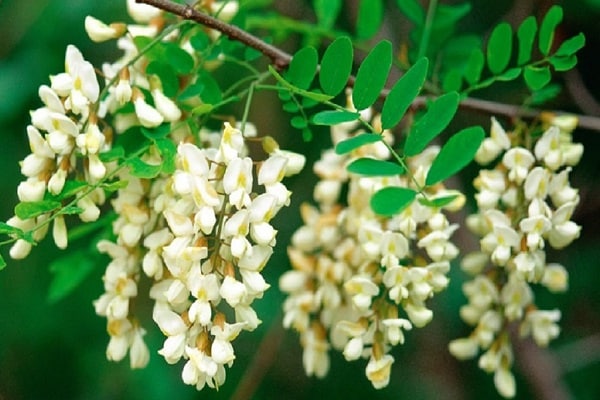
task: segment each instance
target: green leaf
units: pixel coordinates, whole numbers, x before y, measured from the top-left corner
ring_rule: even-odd
[[[141,127],[141,131],[143,135],[147,138],[152,140],[155,139],[163,138],[169,135],[170,131],[170,123],[165,123],[154,128]]]
[[[325,102],[331,100],[333,96],[320,93],[313,92],[301,89],[291,84],[284,79],[275,69],[275,68],[270,65],[268,67],[269,71],[283,87],[287,89],[292,92],[300,95],[314,100],[318,102]],[[280,92],[280,98],[285,98],[288,102],[291,98],[291,96],[281,96],[281,94],[287,92]]]
[[[489,69],[493,74],[497,75],[504,71],[508,65],[512,52],[512,28],[508,23],[504,22],[497,25],[491,33],[487,46],[487,60]]]
[[[585,43],[585,37],[583,33],[579,33],[578,35],[571,38],[567,40],[562,43],[557,51],[556,50],[555,56],[570,56],[575,54],[579,50],[584,47]]]
[[[206,104],[201,104],[197,106],[192,109],[192,114],[198,116],[207,114],[211,112],[214,108],[213,104],[208,104],[204,103]]]
[[[327,29],[331,28],[334,24],[341,10],[342,0],[314,0],[314,6],[315,12],[317,16],[318,24],[323,27]]]
[[[426,15],[424,10],[420,3],[416,0],[396,0],[398,6],[402,13],[411,21],[416,25],[421,26],[424,24]]]
[[[443,207],[453,202],[460,195],[456,194],[446,195],[434,198],[428,198],[420,197],[417,199],[419,203],[423,205],[428,207],[439,208]]]
[[[373,104],[378,98],[382,89],[384,88],[392,63],[392,45],[390,41],[385,40],[378,43],[365,58],[358,70],[352,94],[353,103],[357,110],[362,110],[367,108]]]
[[[419,153],[426,147],[428,143],[441,133],[449,124],[457,111],[460,100],[458,93],[454,92],[450,92],[436,99],[429,107],[427,111],[414,126],[407,138],[404,149],[405,155],[409,156],[413,156]]]
[[[304,117],[299,115],[295,116],[291,119],[290,123],[294,128],[302,130],[303,129],[307,127],[308,123]]]
[[[150,179],[156,177],[160,172],[163,166],[159,165],[151,165],[136,157],[127,161],[127,163],[130,167],[130,173],[134,176],[143,179]]]
[[[146,68],[146,75],[154,75],[158,76],[161,82],[164,94],[168,97],[174,97],[177,93],[179,89],[179,80],[176,72],[171,65],[159,60],[151,61]]]
[[[518,49],[517,65],[522,65],[530,61],[532,55],[533,45],[537,31],[538,27],[537,22],[534,16],[529,16],[522,22],[517,31]]]
[[[536,67],[532,66],[527,66],[524,70],[524,78],[527,85],[532,91],[538,90],[542,88],[549,83],[551,79],[551,74],[549,66]]]
[[[317,50],[313,47],[309,46],[301,49],[295,53],[291,61],[288,69],[284,77],[292,84],[301,89],[308,89],[312,81],[317,70],[318,60]]]
[[[23,231],[21,229],[11,226],[4,222],[0,222],[0,234],[9,235],[14,234],[19,235],[19,236],[23,234]]]
[[[538,44],[540,52],[544,55],[548,55],[551,49],[553,43],[555,30],[558,25],[562,20],[563,16],[563,11],[561,7],[557,5],[553,5],[550,9],[545,16],[540,26]]]
[[[85,188],[89,188],[89,183],[85,181],[67,180],[64,185],[62,191],[58,195],[54,196],[51,195],[50,198],[46,198],[46,200],[62,200],[75,195]]]
[[[161,155],[162,159],[162,172],[169,174],[175,173],[176,166],[175,164],[177,152],[177,148],[174,142],[165,138],[156,140],[156,145]]]
[[[360,0],[356,30],[357,38],[360,39],[369,39],[377,33],[383,20],[383,4],[382,0]]]
[[[213,105],[222,102],[222,92],[217,81],[215,79],[211,74],[205,71],[201,71],[198,76],[199,81],[204,85],[204,87],[200,95],[200,97],[204,103],[213,104]]]
[[[42,200],[44,201],[28,202],[22,202],[17,204],[14,211],[16,216],[23,220],[33,218],[56,210],[60,208],[62,204],[58,201],[52,200]]]
[[[99,153],[99,157],[102,162],[108,162],[123,159],[125,155],[125,151],[123,147],[121,146],[115,146],[109,150],[101,153]]]
[[[578,61],[577,56],[573,55],[571,56],[554,56],[550,58],[550,62],[556,71],[562,72],[563,71],[567,71],[575,67]]]
[[[432,185],[444,180],[453,175],[459,171],[472,161],[485,136],[484,130],[479,126],[474,126],[462,130],[451,137],[442,148],[434,160],[428,172],[426,180],[426,185]]]
[[[496,80],[501,81],[511,81],[519,77],[522,71],[522,68],[518,67],[514,67],[516,68],[511,68],[496,77]]]
[[[529,104],[534,105],[540,105],[548,101],[553,99],[560,94],[561,90],[561,86],[557,84],[551,84],[544,87],[539,90],[533,92],[529,100]]]
[[[350,163],[347,167],[348,172],[366,176],[394,176],[404,174],[405,172],[404,168],[400,165],[396,163],[372,158],[365,158],[367,157],[357,159]]]
[[[107,192],[111,193],[124,188],[128,186],[128,181],[126,180],[115,180],[117,181],[109,182],[105,183],[101,185],[101,188],[105,190]]]
[[[193,70],[195,62],[191,55],[186,51],[181,48],[178,44],[172,43],[162,43],[163,46],[165,46],[165,55],[163,59],[168,61],[171,66],[180,74],[188,74]]]
[[[462,81],[463,75],[461,71],[457,69],[453,69],[448,72],[444,77],[443,81],[442,88],[444,92],[459,91],[462,87]]]
[[[321,87],[326,94],[334,96],[340,93],[346,86],[352,69],[353,57],[353,49],[351,40],[347,37],[343,36],[338,38],[328,46],[324,53],[321,63],[319,74],[319,80]]]
[[[4,269],[7,265],[7,264],[3,256],[0,253],[0,271]]]
[[[364,133],[339,142],[335,147],[335,152],[339,155],[347,154],[354,150],[363,146],[364,145],[371,144],[382,140],[382,136],[378,134],[372,133]]]
[[[465,79],[469,84],[474,85],[480,81],[485,61],[484,53],[479,49],[474,49],[471,53],[467,62],[464,73]]]
[[[355,112],[345,111],[323,111],[316,114],[312,117],[312,123],[318,125],[334,125],[346,122],[354,121],[360,118],[360,114]]]
[[[83,250],[77,250],[71,252],[67,255],[52,262],[49,267],[50,271],[54,275],[50,284],[48,295],[48,301],[54,303],[64,298],[82,283],[87,276],[92,272],[94,267],[93,258]]]
[[[382,189],[375,193],[372,197],[370,203],[372,210],[377,214],[385,216],[390,216],[399,213],[411,204],[417,195],[417,192],[411,189],[407,188],[390,186]]]
[[[381,115],[381,121],[383,129],[388,129],[394,127],[402,118],[413,101],[419,93],[425,81],[427,75],[429,63],[427,58],[421,58],[397,81],[390,91],[384,102]]]
[[[198,30],[194,35],[190,37],[190,43],[192,47],[196,50],[201,52],[205,50],[209,46],[210,42],[211,41],[209,37],[204,31],[200,30]]]
[[[161,43],[155,43],[150,49],[146,49],[154,40],[153,38],[144,36],[137,36],[133,38],[133,40],[135,45],[140,52],[145,51],[144,56],[150,60],[159,60],[163,57],[164,53],[164,48],[158,44]]]

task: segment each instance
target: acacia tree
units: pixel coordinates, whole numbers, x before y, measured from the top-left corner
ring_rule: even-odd
[[[348,362],[363,359],[365,374],[376,390],[388,386],[394,361],[393,348],[405,344],[404,332],[426,326],[434,316],[426,302],[449,285],[448,273],[455,259],[470,277],[463,287],[468,303],[455,313],[474,329],[467,337],[452,340],[447,348],[458,359],[479,359],[479,367],[491,374],[500,395],[513,398],[517,388],[512,371],[515,343],[529,336],[542,348],[559,335],[560,309],[539,309],[531,288],[539,285],[554,293],[567,290],[567,268],[546,258],[546,248],[563,249],[579,236],[581,227],[570,219],[579,201],[578,191],[569,185],[569,173],[582,157],[583,147],[571,139],[578,122],[596,129],[597,119],[533,109],[558,94],[551,76],[574,67],[585,40],[582,34],[557,42],[554,32],[564,16],[560,7],[551,7],[540,20],[530,15],[514,30],[504,21],[493,28],[488,40],[457,33],[458,22],[469,12],[469,4],[448,5],[430,1],[425,9],[417,0],[397,0],[397,8],[414,25],[407,42],[374,39],[383,21],[383,1],[360,1],[354,31],[344,33],[336,24],[343,6],[340,0],[314,0],[315,24],[301,23],[309,43],[291,55],[251,33],[247,17],[256,5],[249,1],[202,2],[193,5],[165,0],[127,0],[127,9],[133,21],[107,24],[89,15],[84,28],[93,42],[114,41],[123,55],[95,69],[74,45],[66,48],[65,69],[38,88],[42,106],[31,112],[31,123],[26,129],[32,153],[23,160],[15,216],[0,226],[12,259],[24,258],[49,232],[58,248],[65,249],[73,239],[90,234],[97,246],[70,252],[52,265],[58,275],[51,288],[51,298],[63,298],[87,276],[100,252],[111,258],[103,278],[105,292],[94,301],[95,312],[106,319],[108,336],[107,359],[119,362],[129,354],[131,368],[144,368],[151,353],[144,341],[146,330],[159,328],[166,338],[158,353],[170,364],[181,364],[181,381],[200,390],[226,385],[226,372],[235,360],[234,341],[241,332],[255,330],[262,321],[252,304],[274,283],[285,293],[283,327],[298,331],[306,374],[323,378],[330,372],[330,351],[340,351]],[[331,132],[331,147],[308,169],[302,153],[281,149],[274,137],[261,135],[247,118],[254,101],[264,90],[278,93],[282,111],[307,142],[324,126]],[[285,177],[313,172],[318,176],[311,203],[300,205],[302,222],[288,243],[277,243],[272,221],[293,195],[285,185]],[[521,81],[529,93],[522,105],[499,104],[470,97],[475,91],[507,81]],[[282,273],[278,282],[267,282],[262,274],[276,245],[286,247],[292,269]],[[446,182],[473,161],[479,166],[472,200]],[[490,114],[490,126],[449,127],[460,109],[477,109]],[[480,249],[466,253],[451,237],[463,225],[477,237]],[[141,296],[152,298],[154,326],[142,326],[134,301]],[[229,62],[241,66],[245,74],[232,81],[218,73]],[[231,102],[243,104],[242,115],[222,115]],[[476,207],[470,216],[461,211],[467,199]],[[149,282],[150,290],[142,293],[143,281]],[[290,22],[277,15],[273,23]]]

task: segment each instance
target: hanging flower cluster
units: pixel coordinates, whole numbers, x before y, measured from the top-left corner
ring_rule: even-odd
[[[304,223],[294,234],[288,252],[293,269],[285,273],[280,280],[280,288],[289,295],[284,304],[284,327],[298,330],[303,348],[303,364],[307,374],[322,377],[329,371],[329,347],[342,351],[347,361],[367,358],[366,375],[375,388],[387,387],[394,358],[389,352],[393,346],[404,343],[404,332],[414,327],[423,327],[431,321],[433,313],[426,305],[427,300],[447,286],[450,261],[458,255],[458,249],[449,240],[457,225],[449,223],[441,209],[422,204],[425,198],[432,199],[456,194],[456,199],[444,208],[455,211],[462,206],[465,197],[440,185],[426,189],[402,212],[392,217],[377,216],[371,209],[369,200],[378,189],[389,186],[422,188],[428,170],[439,149],[433,145],[420,155],[407,160],[409,172],[406,176],[380,177],[359,176],[347,173],[346,166],[358,157],[389,158],[391,153],[383,142],[360,147],[348,155],[337,155],[333,149],[325,151],[313,169],[320,179],[314,190],[314,198],[318,206],[303,204],[301,210]],[[331,128],[334,144],[361,132],[354,123],[345,123]],[[383,132],[386,142],[391,143],[392,138],[389,132]],[[347,197],[341,200],[343,185],[347,185]],[[372,124],[378,126],[378,115]],[[363,116],[368,119],[368,109]]]
[[[103,277],[105,291],[94,303],[96,313],[106,318],[110,339],[105,353],[109,360],[120,361],[129,353],[131,368],[142,368],[148,363],[150,355],[135,308],[140,280],[145,277],[152,281],[149,297],[154,301],[152,318],[166,338],[159,352],[170,365],[185,360],[181,379],[199,390],[206,386],[217,388],[225,381],[225,366],[231,366],[236,356],[232,343],[242,330],[252,331],[261,323],[252,305],[269,287],[261,273],[273,252],[277,232],[270,223],[281,208],[289,204],[291,193],[282,182],[284,177],[298,173],[304,166],[304,156],[282,150],[272,138],[262,140],[267,157],[255,162],[249,155],[246,140],[257,132],[249,122],[245,124],[246,136],[226,122],[222,132],[213,132],[198,125],[193,110],[199,103],[196,89],[204,87],[194,80],[203,77],[202,68],[216,68],[218,60],[206,65],[186,35],[182,39],[165,19],[160,10],[128,0],[128,11],[137,24],[116,23],[108,25],[92,17],[86,17],[85,28],[93,42],[117,39],[117,46],[125,53],[119,60],[101,67],[106,86],[101,92],[94,68],[73,45],[67,48],[65,73],[51,77],[51,86],[42,86],[38,92],[45,106],[32,112],[28,134],[32,152],[20,165],[26,180],[19,185],[18,196],[24,207],[36,207],[31,218],[13,217],[7,224],[33,235],[15,241],[10,253],[13,258],[27,257],[33,243],[43,239],[52,220],[54,240],[59,248],[67,248],[67,231],[64,214],[77,214],[83,222],[96,221],[107,195],[117,191],[110,203],[116,216],[112,223],[112,236],[98,241],[97,249],[111,258]],[[179,60],[177,73],[190,73],[176,91],[180,96],[167,95],[163,80],[173,78],[151,62],[151,43]],[[215,2],[210,5],[224,18],[230,18],[237,12],[237,2],[228,2],[227,7]],[[123,148],[135,141],[138,149],[127,154]],[[203,31],[199,37],[209,40]]]
[[[480,238],[481,249],[465,256],[461,267],[474,278],[464,284],[463,289],[469,303],[461,308],[460,315],[465,322],[475,327],[470,336],[452,341],[449,350],[459,359],[473,358],[483,349],[478,365],[484,370],[494,374],[495,385],[501,395],[512,398],[515,394],[515,381],[511,371],[513,356],[510,331],[512,327],[517,327],[521,336],[531,336],[539,346],[545,346],[559,334],[560,310],[541,310],[536,306],[532,289],[532,284],[540,284],[552,292],[560,292],[567,289],[568,276],[564,266],[546,261],[546,246],[561,250],[579,236],[580,227],[570,219],[579,201],[578,191],[570,186],[568,177],[571,169],[581,158],[583,146],[572,142],[572,133],[577,121],[569,117],[559,117],[550,119],[550,126],[533,141],[525,141],[519,132],[507,133],[496,120],[492,119],[491,135],[482,144],[475,159],[481,164],[495,163],[493,169],[482,169],[475,181],[478,212],[468,217],[467,226]]]

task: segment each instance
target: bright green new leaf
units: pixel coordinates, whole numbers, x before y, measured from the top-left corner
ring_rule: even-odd
[[[453,194],[451,195],[446,195],[434,198],[426,198],[422,197],[418,198],[418,202],[423,205],[429,207],[433,207],[437,208],[445,206],[453,202],[459,195],[457,194]]]
[[[345,111],[323,111],[316,114],[312,117],[312,123],[318,125],[334,125],[346,122],[354,121],[360,118],[360,114],[355,112]]]
[[[130,171],[133,176],[143,179],[151,179],[155,177],[161,172],[162,166],[160,165],[151,165],[136,157],[137,158],[129,159],[127,163],[130,167]]]
[[[562,20],[563,16],[563,11],[561,7],[557,5],[553,5],[550,9],[545,16],[540,26],[538,44],[540,52],[544,55],[548,55],[551,49],[553,43],[555,30],[558,25]]]
[[[369,39],[377,33],[383,20],[383,4],[382,0],[360,0],[360,3],[358,13],[358,18],[356,28],[357,32],[356,33],[358,39]]]
[[[579,33],[578,35],[571,38],[567,40],[562,43],[557,51],[556,50],[555,56],[570,56],[575,54],[579,50],[584,47],[585,43],[585,37],[583,33]]]
[[[354,105],[357,110],[362,110],[371,106],[378,98],[382,89],[384,88],[392,63],[392,46],[391,42],[384,40],[377,44],[366,57],[360,66],[357,74],[352,95]]]
[[[381,115],[381,121],[383,129],[388,129],[393,127],[401,120],[408,108],[419,93],[425,81],[427,75],[429,63],[427,58],[422,58],[409,69],[396,83],[390,91],[384,102]]]
[[[350,163],[347,167],[348,172],[366,176],[392,176],[404,174],[405,172],[404,168],[400,165],[396,163],[372,158],[365,158],[367,157],[357,159]]]
[[[287,81],[269,64],[268,69],[269,71],[283,87],[287,89],[292,92],[319,102],[323,102],[331,100],[333,96],[321,93],[313,92],[298,88]],[[284,92],[280,91],[280,98],[285,101],[289,101],[291,97],[288,92]]]
[[[111,193],[124,188],[128,186],[128,181],[126,180],[116,180],[116,181],[104,183],[100,187],[107,192]]]
[[[382,136],[378,134],[372,133],[364,133],[339,142],[335,147],[335,152],[339,155],[346,154],[364,145],[371,144],[382,140]]]
[[[517,65],[522,65],[530,61],[532,55],[533,45],[536,35],[538,27],[537,22],[534,16],[529,16],[522,22],[517,31],[518,49]]]
[[[207,114],[211,112],[214,108],[213,104],[208,104],[204,103],[206,104],[201,104],[197,106],[192,109],[192,114],[198,116]]]
[[[171,123],[166,123],[153,128],[141,127],[141,131],[143,135],[149,139],[155,139],[164,138],[169,135],[170,131]]]
[[[76,250],[52,262],[49,267],[50,271],[54,275],[49,287],[48,298],[49,302],[54,303],[64,298],[80,285],[88,275],[92,272],[94,267],[93,258],[88,254],[82,250]]]
[[[551,74],[549,66],[536,67],[532,66],[527,66],[524,70],[524,78],[527,85],[533,92],[542,88],[549,83],[551,79]]]
[[[576,55],[569,56],[554,56],[550,58],[550,62],[556,71],[562,72],[563,71],[567,71],[573,68],[577,64],[578,60]]]
[[[162,159],[162,172],[169,174],[174,173],[176,165],[175,165],[177,150],[175,143],[171,140],[162,138],[164,139],[158,139],[155,143],[161,155]]]
[[[327,29],[331,28],[334,24],[341,10],[342,0],[314,0],[314,7],[317,17],[319,25]]]
[[[321,87],[326,94],[335,96],[341,92],[346,86],[352,69],[353,57],[353,49],[351,40],[347,37],[343,36],[338,38],[329,45],[325,51],[322,59],[319,74],[319,80]]]
[[[484,130],[479,126],[474,126],[462,130],[451,137],[442,148],[434,160],[428,172],[426,180],[426,185],[432,185],[442,181],[453,175],[459,171],[472,161],[485,136]]]
[[[4,222],[0,222],[0,234],[10,235],[11,234],[22,235],[23,231],[21,229],[11,226]]]
[[[487,60],[489,69],[493,74],[497,75],[504,71],[508,65],[512,52],[512,28],[508,23],[504,22],[497,25],[491,33],[487,46]]]
[[[417,191],[407,188],[390,186],[382,189],[375,193],[372,197],[370,203],[372,210],[377,214],[385,216],[390,216],[399,213],[411,204],[417,195]]]
[[[16,216],[23,220],[36,217],[57,210],[61,207],[61,203],[59,201],[51,200],[42,200],[44,201],[28,202],[21,202],[17,204],[14,210]]]
[[[398,6],[404,15],[417,26],[421,26],[424,24],[426,15],[424,10],[420,3],[416,0],[396,0]]]
[[[283,110],[289,113],[295,113],[299,111],[299,107],[298,103],[291,101],[287,102],[282,105]]]
[[[5,260],[1,254],[0,255],[0,271],[4,269],[7,265],[6,261]]]
[[[89,188],[89,183],[85,181],[73,180],[67,180],[64,185],[62,191],[58,195],[50,197],[53,200],[62,200],[75,195],[85,188]]]
[[[309,46],[301,49],[295,53],[291,61],[288,69],[284,77],[292,84],[301,89],[308,89],[312,81],[317,70],[318,62],[318,55],[317,50],[313,47]]]
[[[485,61],[484,53],[479,49],[474,49],[471,53],[467,62],[464,73],[465,79],[469,84],[474,85],[480,81]]]
[[[522,71],[522,68],[518,67],[514,67],[516,68],[511,68],[505,71],[500,75],[499,75],[495,78],[499,81],[511,81],[519,77]]]
[[[426,146],[448,126],[457,111],[460,100],[458,93],[454,92],[450,92],[438,98],[431,104],[426,112],[421,118],[413,127],[407,138],[404,149],[405,155],[410,156],[418,155]]]

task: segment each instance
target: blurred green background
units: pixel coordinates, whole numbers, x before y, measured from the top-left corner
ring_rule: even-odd
[[[313,181],[307,176],[290,181],[295,196],[291,207],[279,220],[279,247],[265,272],[272,287],[257,307],[264,324],[253,334],[243,334],[235,341],[237,360],[228,373],[226,385],[217,392],[207,389],[199,393],[183,384],[180,378],[181,365],[168,366],[156,352],[162,345],[162,335],[147,321],[151,360],[145,371],[131,371],[127,362],[112,363],[105,360],[105,347],[108,341],[104,319],[95,315],[91,302],[102,293],[102,268],[98,267],[71,296],[55,304],[47,303],[47,293],[51,275],[47,267],[60,253],[49,243],[43,243],[24,261],[9,261],[9,266],[0,273],[0,400],[39,399],[224,399],[247,393],[258,399],[312,399],[316,398],[373,399],[469,399],[498,398],[491,377],[480,371],[475,361],[458,363],[446,351],[447,341],[469,332],[456,314],[464,301],[460,288],[464,275],[455,267],[449,289],[432,300],[436,316],[429,326],[407,335],[407,343],[393,351],[395,361],[390,386],[380,391],[373,390],[364,376],[364,362],[346,363],[339,354],[332,353],[332,367],[326,380],[306,378],[301,366],[301,352],[297,336],[280,328],[282,294],[277,289],[276,280],[288,267],[283,247],[293,228],[299,224],[296,207],[311,195]],[[84,16],[91,14],[105,21],[125,19],[125,1],[53,0],[0,0],[0,161],[2,168],[0,183],[0,220],[8,220],[16,203],[16,187],[21,178],[18,163],[28,152],[25,128],[29,119],[28,111],[38,107],[37,86],[48,82],[48,75],[63,71],[66,44],[75,44],[95,66],[118,55],[111,44],[94,45],[82,29]],[[577,130],[573,138],[587,146],[582,163],[571,175],[573,185],[581,190],[581,203],[573,219],[583,226],[582,237],[566,250],[552,253],[548,258],[567,265],[570,275],[570,291],[565,294],[551,296],[541,291],[536,294],[539,304],[547,308],[558,307],[563,310],[562,333],[547,352],[537,353],[523,348],[539,371],[558,366],[561,386],[573,399],[600,399],[600,204],[599,164],[600,132]],[[559,34],[567,36],[583,31],[587,37],[587,46],[580,54],[579,72],[557,78],[569,89],[550,106],[565,110],[600,115],[600,109],[593,97],[600,99],[599,61],[597,55],[600,44],[600,0],[570,0],[563,2],[566,17]],[[488,29],[504,17],[517,21],[548,6],[552,1],[503,1],[474,0],[472,13],[463,26],[464,31],[488,33]],[[265,112],[265,107],[278,107],[267,94],[253,110],[251,120],[255,121],[261,134],[277,135],[284,146],[304,150],[311,161],[318,157],[321,147],[302,143],[297,132],[290,129],[285,114],[276,109]],[[517,364],[518,399],[542,398],[544,393],[531,378],[530,364]],[[298,18],[311,18],[305,1],[275,1],[273,6]],[[484,97],[510,101],[514,90],[509,86],[494,86],[494,91],[479,94]],[[480,123],[488,128],[489,116],[463,114],[456,123]],[[385,23],[396,28],[403,23],[396,11],[390,10]],[[462,185],[469,187],[472,176],[466,171]],[[320,145],[328,141],[324,132],[315,142]],[[256,391],[243,389],[248,382],[256,387]],[[73,243],[72,246],[85,246],[89,243]],[[7,258],[7,248],[1,248],[2,254]]]

